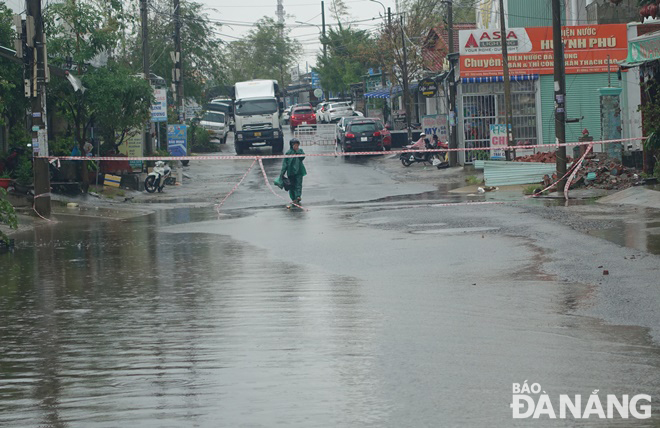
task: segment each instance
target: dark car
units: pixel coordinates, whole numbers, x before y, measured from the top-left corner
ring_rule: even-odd
[[[341,149],[346,152],[359,151],[378,151],[383,150],[383,146],[381,128],[377,121],[370,119],[359,119],[351,122],[347,124],[344,132],[341,138]]]

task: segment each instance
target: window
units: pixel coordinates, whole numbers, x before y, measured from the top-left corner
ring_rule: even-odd
[[[350,124],[349,128],[351,132],[360,133],[365,133],[369,132],[372,133],[378,130],[375,123],[371,122],[372,123],[360,123]]]
[[[277,111],[277,104],[275,99],[265,99],[261,100],[245,100],[237,101],[236,104],[235,113],[238,115],[246,115],[269,114],[273,113]]]
[[[302,115],[313,114],[313,112],[311,108],[298,108],[293,111],[294,116],[295,115]]]
[[[225,117],[224,113],[214,112],[206,112],[203,117],[202,121],[221,123],[225,123]]]

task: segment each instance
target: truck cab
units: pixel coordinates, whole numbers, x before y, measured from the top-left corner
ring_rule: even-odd
[[[241,156],[249,147],[257,147],[272,146],[272,153],[282,153],[284,145],[284,138],[280,118],[282,114],[282,107],[277,80],[252,80],[244,82],[237,82],[234,87],[235,93],[234,109],[235,125],[235,132],[234,137],[236,154]]]

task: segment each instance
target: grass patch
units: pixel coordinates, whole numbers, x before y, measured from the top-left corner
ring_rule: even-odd
[[[472,185],[476,185],[481,184],[484,182],[476,176],[472,175],[468,176],[467,176],[465,180],[467,184]]]
[[[540,185],[536,184],[532,185],[530,185],[524,188],[523,190],[523,194],[527,195],[531,195],[535,194],[538,190],[542,190],[542,188]],[[546,192],[542,193],[544,194],[548,193]]]

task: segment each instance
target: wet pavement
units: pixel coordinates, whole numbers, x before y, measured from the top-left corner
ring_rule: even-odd
[[[182,197],[176,188],[168,202],[129,204],[135,214],[125,219],[112,208],[101,215],[78,216],[63,209],[54,225],[45,224],[17,236],[16,251],[0,255],[0,427],[203,426],[288,427],[559,426],[659,426],[660,410],[655,403],[660,395],[660,292],[657,281],[658,257],[575,231],[607,224],[606,207],[586,206],[574,225],[550,219],[568,215],[563,207],[546,207],[541,200],[529,204],[440,207],[438,203],[466,201],[468,196],[446,194],[455,182],[421,169],[404,171],[400,176],[384,157],[377,159],[309,159],[303,199],[311,211],[286,211],[281,200],[269,193],[256,173],[229,199],[219,218],[211,204],[224,196],[220,186],[192,192],[183,207],[172,201]],[[512,383],[538,382],[555,402],[560,394],[589,396],[597,388],[601,395],[650,394],[654,402],[652,419],[512,419]],[[241,166],[222,163],[223,175],[241,178]],[[651,235],[657,225],[652,212],[643,226]],[[279,162],[266,162],[270,177],[279,170]],[[206,191],[206,205],[195,205]]]

